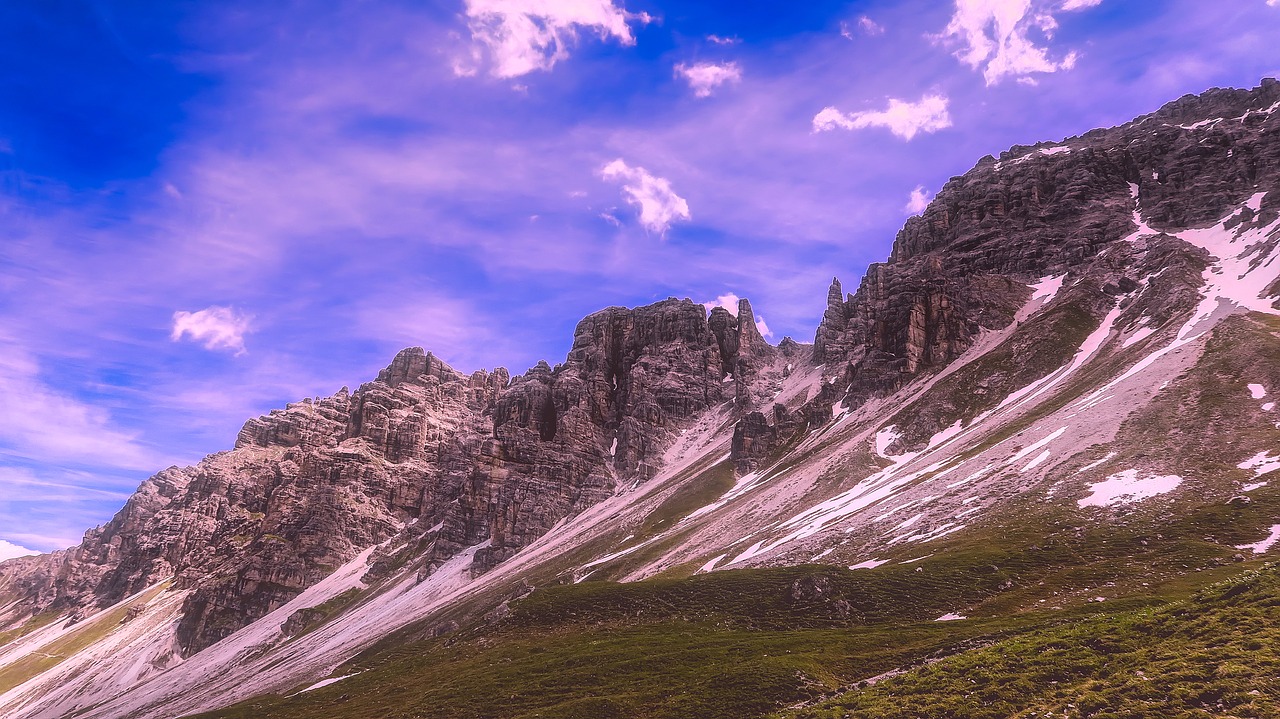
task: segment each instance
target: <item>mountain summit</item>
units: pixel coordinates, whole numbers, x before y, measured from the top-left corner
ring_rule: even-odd
[[[1017,631],[1056,626],[1110,601],[1133,610],[1254,566],[1280,535],[1280,409],[1280,83],[1269,79],[1253,90],[1220,89],[1185,97],[1125,125],[984,157],[901,228],[888,261],[870,266],[852,295],[833,279],[813,344],[765,342],[746,299],[734,313],[679,299],[596,312],[579,322],[567,358],[512,376],[503,368],[464,375],[420,348],[404,349],[373,381],[247,421],[232,449],[148,478],[117,515],[69,550],[0,563],[0,710],[2,717],[168,717],[268,701],[279,716],[325,716],[322,701],[415,714],[381,695],[462,658],[522,643],[511,636],[546,636],[552,663],[558,626],[650,627],[676,621],[767,657],[766,632],[837,627],[897,627],[892,664],[762,664],[749,680],[716,679],[720,709],[678,703],[699,688],[679,672],[645,681],[671,690],[641,710],[616,696],[609,706],[620,716],[762,716],[771,711],[815,712],[856,685],[1002,640]],[[606,716],[585,685],[506,714],[462,711],[476,700],[461,689],[432,698],[435,716]],[[958,620],[954,635],[918,627],[937,618]],[[1239,591],[1265,604],[1268,578]],[[517,651],[526,678],[544,665]],[[1203,595],[1211,611],[1230,611],[1225,598]]]

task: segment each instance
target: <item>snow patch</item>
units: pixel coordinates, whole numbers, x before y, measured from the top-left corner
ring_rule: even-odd
[[[1141,216],[1139,193],[1139,186],[1135,183],[1128,183],[1132,199],[1134,204],[1134,208],[1132,216],[1136,229],[1133,233],[1124,238],[1124,241],[1133,242],[1144,236],[1159,234],[1159,231],[1151,228]]]
[[[1262,451],[1237,465],[1238,469],[1253,470],[1256,478],[1274,471],[1280,468],[1280,456],[1272,456],[1266,451]]]
[[[1043,448],[1064,434],[1068,428],[1064,426],[1049,435],[1019,451],[1010,459],[1006,461],[1005,465],[1013,465],[1032,453]],[[1048,457],[1039,458],[1023,470],[1028,469]]]
[[[1264,553],[1270,549],[1277,541],[1280,541],[1280,523],[1271,527],[1269,536],[1260,541],[1252,544],[1236,545],[1236,549],[1248,549],[1257,554]]]
[[[1213,118],[1200,121],[1187,125],[1178,125],[1177,127],[1186,130],[1194,130],[1215,125],[1223,121],[1226,118]]]
[[[956,613],[947,613],[934,620],[940,622],[962,620],[968,619],[966,616]]]
[[[629,555],[662,537],[664,535],[658,535],[633,546],[616,552],[614,552],[606,555],[581,566],[579,570],[586,570],[625,556]]]
[[[1066,272],[1056,276],[1048,276],[1041,278],[1035,284],[1028,286],[1034,291],[1030,300],[1042,300],[1042,304],[1048,304],[1056,295],[1060,289],[1066,276]]]
[[[1098,467],[1104,464],[1117,456],[1117,452],[1109,452],[1106,456],[1087,465],[1076,471],[1076,474],[1080,474]]]
[[[893,459],[887,452],[887,448],[900,438],[901,434],[897,429],[896,425],[892,425],[878,431],[875,436],[875,451],[878,456],[888,459]]]
[[[298,692],[300,694],[319,689],[333,684],[357,675],[362,672],[356,672],[354,673],[332,678],[326,679],[316,683]]]
[[[722,554],[703,564],[699,571],[704,572],[708,572],[714,569],[715,566],[725,558],[728,554]]]
[[[1018,471],[1022,473],[1030,470],[1047,460],[1052,455],[1051,450],[1045,450],[1043,451],[1034,459]]]
[[[1155,475],[1139,478],[1138,470],[1130,469],[1109,476],[1105,481],[1089,484],[1091,495],[1077,501],[1079,507],[1091,506],[1106,507],[1122,504],[1128,504],[1173,491],[1182,483],[1182,478],[1175,475],[1159,476]]]
[[[1253,383],[1246,386],[1250,392],[1252,398],[1256,400],[1266,398],[1267,392],[1264,386],[1260,384]]]
[[[1122,343],[1122,348],[1127,348],[1145,339],[1156,332],[1156,329],[1144,324],[1140,327]]]
[[[881,565],[885,564],[890,560],[880,560],[872,559],[870,560],[866,560],[853,565],[849,566],[849,570],[868,569],[872,569]]]

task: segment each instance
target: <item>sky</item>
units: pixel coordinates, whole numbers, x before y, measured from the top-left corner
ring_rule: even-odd
[[[884,260],[903,221],[985,154],[1124,122],[1185,94],[1217,86],[1251,87],[1280,72],[1280,0],[902,0],[679,2],[672,0],[368,0],[282,3],[51,0],[0,5],[0,393],[0,557],[65,547],[113,515],[143,478],[230,447],[245,418],[369,380],[404,346],[423,346],[462,371],[503,366],[518,374],[542,359],[562,361],[579,318],[604,307],[687,297],[710,306],[749,298],[767,338],[811,341],[834,275],[852,292],[869,263]]]

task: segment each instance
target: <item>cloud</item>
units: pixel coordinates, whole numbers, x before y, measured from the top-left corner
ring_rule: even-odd
[[[857,19],[856,24],[858,32],[864,35],[873,37],[883,35],[887,29],[864,14]],[[853,28],[848,21],[840,21],[840,32],[841,36],[849,40],[855,40]]]
[[[640,223],[647,231],[664,234],[675,220],[690,220],[691,216],[686,200],[675,193],[667,179],[652,175],[642,167],[631,167],[621,159],[616,159],[601,168],[601,176],[606,180],[623,182],[623,193],[628,203],[640,207]]]
[[[727,37],[711,34],[706,36],[706,39],[713,44],[722,45],[734,45],[741,42],[740,38],[734,37]]]
[[[41,463],[32,467],[0,466],[0,535],[7,541],[33,553],[65,548],[78,543],[85,529],[100,523],[123,505],[141,480],[136,474],[70,470]]]
[[[568,57],[567,47],[577,39],[579,29],[594,31],[603,39],[615,38],[624,45],[633,45],[635,40],[628,22],[647,23],[650,19],[646,13],[632,14],[617,6],[610,0],[466,0],[465,13],[473,39],[488,50],[491,62],[490,72],[494,77],[509,78],[521,76],[537,70],[547,70]],[[454,71],[461,75],[475,74],[474,66],[456,62]],[[479,62],[482,53],[479,47],[473,49],[473,60]]]
[[[741,69],[735,61],[720,64],[712,63],[700,63],[693,65],[686,65],[682,63],[675,66],[676,75],[685,79],[693,90],[696,97],[703,98],[709,97],[715,88],[728,83],[735,83],[741,80]]]
[[[708,312],[716,307],[722,307],[736,317],[738,312],[738,306],[740,299],[735,293],[730,292],[723,295],[718,296],[715,300],[702,303]]]
[[[135,469],[155,469],[163,460],[138,444],[136,435],[115,429],[107,411],[49,388],[39,377],[39,365],[16,345],[4,344],[0,346],[0,394],[14,400],[0,404],[0,455],[27,459],[44,464],[57,464],[69,462],[91,463],[95,466]]]
[[[716,307],[722,307],[735,317],[737,317],[740,298],[734,292],[730,292],[725,294],[717,296],[715,300],[702,303],[708,312]],[[769,328],[763,316],[755,314],[755,324],[761,335],[768,338],[773,336],[773,332]]]
[[[237,355],[245,353],[244,336],[250,329],[251,317],[242,314],[230,307],[211,306],[195,312],[179,311],[173,312],[173,325],[170,339],[176,342],[188,335],[194,341],[202,343],[205,348],[211,350],[234,350]]]
[[[1051,38],[1059,24],[1051,13],[1053,7],[1043,0],[956,0],[955,14],[937,39],[959,43],[960,48],[955,54],[962,62],[982,71],[987,85],[994,85],[1008,76],[1028,84],[1036,82],[1029,76],[1035,73],[1049,73],[1074,68],[1078,55],[1070,51],[1060,60],[1051,59],[1047,48],[1037,45],[1031,34],[1035,31],[1046,40]],[[1103,0],[1067,0],[1058,9],[1064,11],[1077,11],[1097,6]]]
[[[0,539],[0,561],[4,561],[10,559],[23,556],[35,555],[37,552],[7,541]]]
[[[910,140],[920,132],[931,133],[952,126],[947,108],[948,98],[937,95],[925,95],[920,101],[913,103],[897,99],[890,99],[886,111],[866,111],[846,114],[833,107],[826,107],[814,117],[812,124],[814,132],[819,132],[840,129],[853,130],[874,127],[884,127],[905,140]]]
[[[904,209],[909,215],[917,215],[925,210],[930,199],[930,195],[923,186],[918,186],[911,191],[909,200]]]
[[[861,32],[869,36],[878,36],[884,34],[885,28],[871,19],[867,15],[863,15],[858,18],[858,26]]]

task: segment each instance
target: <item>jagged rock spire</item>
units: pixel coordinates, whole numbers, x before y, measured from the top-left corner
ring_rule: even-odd
[[[834,277],[828,290],[827,305],[822,320],[815,334],[813,360],[815,364],[827,363],[829,351],[842,343],[847,324],[844,296],[841,284],[838,277]]]
[[[738,300],[737,329],[738,347],[740,353],[760,354],[769,352],[773,348],[764,339],[759,331],[750,302],[746,298]]]

